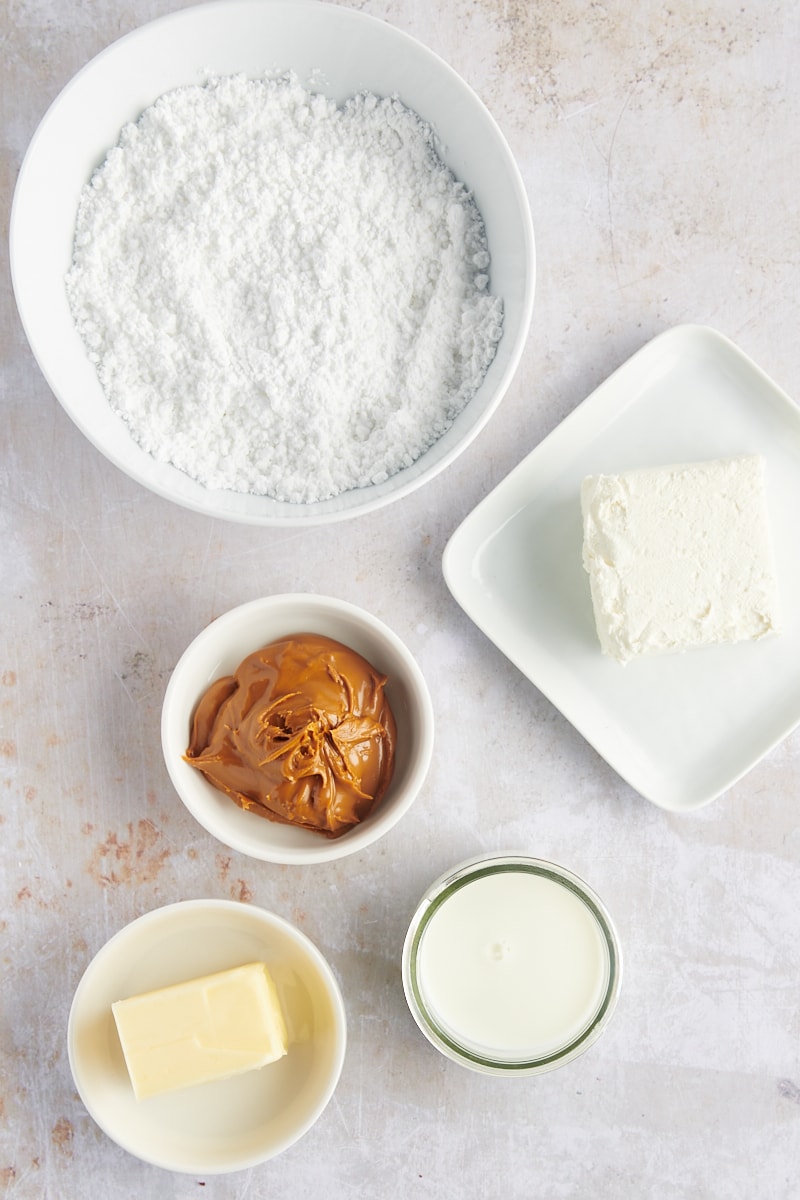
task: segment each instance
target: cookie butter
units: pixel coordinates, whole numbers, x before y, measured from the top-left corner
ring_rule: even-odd
[[[365,818],[380,801],[392,777],[397,727],[385,693],[387,678],[355,651],[337,641],[318,634],[300,633],[273,642],[246,657],[233,675],[216,680],[204,694],[194,714],[189,745],[184,759],[242,808],[278,822],[305,827],[336,838]]]

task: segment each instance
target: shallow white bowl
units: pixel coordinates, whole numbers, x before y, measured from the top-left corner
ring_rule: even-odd
[[[517,165],[494,119],[469,86],[434,53],[393,26],[354,10],[312,0],[226,0],[177,12],[146,25],[112,44],[72,79],[47,112],[33,138],[18,178],[11,218],[10,245],[13,285],[22,321],[39,366],[65,410],[94,445],[128,475],[160,495],[195,510],[241,522],[290,525],[328,522],[374,510],[415,490],[453,461],[487,423],[509,385],[525,345],[533,306],[535,255],[529,205]],[[504,331],[496,356],[478,392],[441,439],[411,466],[381,484],[313,504],[286,504],[264,497],[207,489],[169,465],[158,463],[136,445],[122,420],[109,407],[72,321],[63,281],[70,263],[79,191],[119,137],[120,129],[163,93],[178,86],[201,83],[211,74],[250,74],[293,68],[302,81],[340,102],[359,90],[396,95],[431,124],[442,142],[442,157],[457,176],[472,190],[485,222],[491,257],[491,290],[504,299]]]
[[[227,846],[261,860],[289,864],[309,864],[334,860],[366,848],[394,827],[415,800],[429,768],[433,747],[434,717],[429,691],[419,666],[402,641],[380,620],[355,605],[330,597],[308,594],[283,594],[252,601],[226,613],[207,626],[188,647],[174,669],[165,693],[162,716],[162,746],[167,769],[180,798],[201,825]],[[281,636],[308,631],[328,636],[354,649],[388,677],[386,693],[398,726],[393,779],[376,809],[363,822],[338,838],[330,839],[312,831],[274,822],[242,809],[184,760],[194,709],[210,683],[222,676],[233,673],[245,656]]]
[[[68,1052],[75,1085],[89,1113],[108,1136],[133,1155],[167,1170],[203,1175],[242,1170],[276,1156],[306,1133],[324,1110],[339,1080],[346,1047],[345,1011],[338,983],[325,959],[305,935],[282,918],[257,907],[231,901],[197,900],[173,904],[147,913],[119,931],[94,957],[76,989],[68,1022]],[[265,961],[275,980],[287,1022],[290,1042],[288,1055],[269,1066],[231,1078],[137,1101],[130,1082],[110,1006],[117,1000],[253,961]]]

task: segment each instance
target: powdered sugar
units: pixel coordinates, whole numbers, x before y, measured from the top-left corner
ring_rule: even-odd
[[[141,446],[159,460],[170,462],[206,486],[268,495],[291,502],[314,502],[385,478],[415,461],[440,436],[477,390],[496,349],[502,326],[502,301],[488,293],[489,258],[482,222],[470,194],[437,157],[432,130],[399,101],[361,94],[340,107],[288,76],[258,81],[235,75],[166,94],[125,130],[81,196],[67,290],[72,312],[107,397]]]

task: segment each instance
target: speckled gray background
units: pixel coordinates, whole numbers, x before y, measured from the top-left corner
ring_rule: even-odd
[[[800,290],[800,9],[793,1],[629,0],[368,0],[353,6],[386,19],[429,45],[469,81],[500,123],[521,166],[536,226],[539,272],[534,322],[519,372],[496,417],[462,458],[419,493],[371,517],[300,533],[229,525],[178,509],[130,482],[87,443],[58,406],[31,357],[6,284],[2,313],[0,728],[2,951],[0,1034],[0,1189],[6,1197],[256,1200],[274,1196],[353,1198],[672,1200],[789,1200],[798,1194],[800,1151],[800,732],[788,738],[727,794],[695,815],[671,816],[639,798],[469,621],[446,590],[439,563],[445,541],[469,510],[599,382],[655,333],[685,321],[714,325],[751,355],[791,396],[800,397],[797,295]],[[314,1131],[281,1157],[251,1172],[205,1179],[163,1173],[128,1156],[99,1131],[75,1094],[66,1057],[65,1028],[72,992],[91,956],[124,922],[162,903],[202,896],[231,897],[273,909],[297,923],[327,954],[345,990],[351,1040],[340,1087]],[[256,595],[288,590],[325,591],[368,607],[406,639],[430,681],[437,718],[436,761],[416,806],[398,828],[367,853],[314,870],[265,866],[224,849],[198,827],[176,799],[159,754],[159,714],[165,683],[184,646],[213,616]],[[556,859],[587,877],[616,915],[626,955],[626,981],[615,1021],[599,1045],[566,1069],[540,1079],[509,1081],[474,1076],[441,1059],[419,1035],[405,1007],[398,968],[403,935],[419,894],[441,870],[476,851],[508,848]],[[71,75],[105,45],[139,24],[183,5],[167,0],[8,0],[3,10],[3,209],[6,222],[17,169],[37,122]]]

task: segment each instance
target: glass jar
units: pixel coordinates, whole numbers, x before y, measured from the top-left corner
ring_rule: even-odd
[[[546,1072],[573,1060],[595,1042],[609,1022],[618,998],[622,971],[621,951],[612,920],[599,897],[578,876],[555,864],[523,855],[471,857],[437,879],[424,895],[410,924],[403,949],[402,972],[404,989],[411,1013],[425,1037],[447,1057],[475,1071],[500,1075],[528,1075]]]

